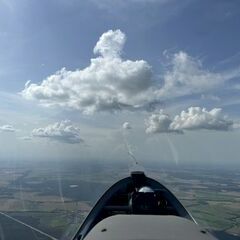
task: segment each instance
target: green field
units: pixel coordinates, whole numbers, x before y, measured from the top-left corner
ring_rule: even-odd
[[[191,213],[198,223],[204,227],[211,229],[224,231],[234,235],[240,236],[240,193],[239,189],[240,183],[240,173],[236,171],[227,171],[205,170],[203,169],[199,170],[185,169],[183,170],[179,169],[177,170],[166,170],[156,171],[150,170],[152,176],[161,181],[161,176],[164,176],[164,183],[180,200],[183,204]]]

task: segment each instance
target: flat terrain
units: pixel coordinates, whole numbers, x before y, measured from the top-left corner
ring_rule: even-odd
[[[234,236],[240,236],[240,171],[228,170],[182,169],[162,170],[158,171],[154,170],[150,170],[150,175],[164,184],[171,190],[191,213],[200,225],[213,230],[221,230]]]
[[[21,222],[28,224],[37,229],[56,238],[67,239],[74,234],[84,218],[97,200],[113,183],[129,174],[127,168],[123,166],[101,166],[100,164],[78,163],[77,162],[31,163],[33,162],[13,164],[8,162],[2,164],[0,171],[0,212],[8,215]],[[237,239],[240,235],[240,172],[235,170],[218,170],[182,168],[149,168],[146,169],[147,175],[158,180],[169,188],[180,200],[192,214],[199,224],[216,232],[216,234],[224,239]],[[0,214],[0,240],[15,239],[23,240],[38,239],[51,239],[42,234],[30,229],[24,225]]]

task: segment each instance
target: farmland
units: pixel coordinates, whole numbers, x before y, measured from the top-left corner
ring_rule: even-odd
[[[106,190],[116,181],[129,174],[127,169],[124,165],[118,166],[110,165],[106,166],[92,165],[74,162],[62,163],[27,163],[15,164],[14,168],[8,164],[3,164],[0,173],[0,211],[10,216],[34,227],[58,239],[69,239],[75,232],[96,201],[101,195]],[[214,170],[182,168],[153,168],[149,167],[145,169],[147,175],[158,180],[169,188],[180,200],[192,214],[199,224],[218,233],[223,233],[233,237],[240,236],[240,194],[239,190],[240,182],[240,172],[231,170]],[[29,231],[26,227],[0,215],[1,225],[5,239],[14,239],[15,234],[20,239],[33,239],[33,231]],[[41,239],[48,239],[38,233],[34,233]]]

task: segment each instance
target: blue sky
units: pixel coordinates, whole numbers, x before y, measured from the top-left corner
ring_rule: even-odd
[[[9,146],[0,148],[2,158],[31,159],[33,152],[38,152],[38,158],[44,160],[47,156],[43,153],[47,150],[51,158],[86,158],[93,159],[97,157],[123,159],[128,157],[122,141],[122,132],[127,132],[127,136],[139,158],[157,161],[161,150],[163,157],[158,161],[170,161],[177,156],[177,162],[193,160],[199,162],[206,157],[202,150],[206,148],[211,150],[210,158],[214,164],[223,163],[225,157],[234,164],[239,164],[239,153],[237,143],[240,139],[238,128],[239,124],[240,58],[240,36],[239,32],[240,14],[240,1],[214,0],[209,1],[201,0],[184,1],[168,0],[130,0],[126,1],[94,0],[84,1],[44,0],[40,1],[24,0],[0,0],[0,106],[1,112],[0,125],[2,126],[0,140]],[[131,122],[132,130],[121,129],[123,122]],[[219,143],[229,148],[223,154],[219,149]],[[49,80],[43,86],[43,79],[55,78],[54,84]],[[150,124],[150,134],[145,133]],[[221,108],[220,113],[211,110]],[[181,117],[182,110],[188,113]],[[108,51],[107,56],[104,50],[107,45]],[[25,82],[32,80],[25,88]],[[75,86],[73,92],[68,86]],[[63,67],[67,69],[57,74]],[[200,108],[190,110],[191,106]]]
[[[121,1],[52,1],[31,1],[27,0],[19,1],[1,1],[0,15],[1,19],[1,36],[0,40],[1,50],[1,56],[0,60],[2,72],[1,89],[11,91],[20,90],[27,79],[38,81],[55,71],[64,66],[70,69],[86,66],[92,56],[92,49],[101,34],[110,29],[120,29],[126,33],[128,40],[124,49],[126,57],[136,59],[146,59],[158,72],[163,50],[175,51],[182,50],[187,51],[190,55],[204,59],[204,63],[208,68],[223,67],[221,63],[227,59],[231,60],[227,67],[236,66],[240,58],[240,52],[238,28],[240,19],[239,1],[180,1],[182,2],[172,0],[168,1],[126,1],[127,3],[121,3]]]

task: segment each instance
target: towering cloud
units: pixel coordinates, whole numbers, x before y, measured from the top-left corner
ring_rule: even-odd
[[[183,111],[178,115],[176,115],[172,120],[169,115],[165,114],[162,110],[158,113],[152,114],[149,118],[145,120],[146,128],[146,133],[168,133],[172,132],[179,133],[183,133],[184,130],[198,130],[202,129],[213,130],[217,130],[226,131],[232,129],[234,126],[234,122],[230,120],[222,114],[222,108],[215,108],[209,111],[204,108],[196,107],[191,107],[186,110],[188,111]]]
[[[142,60],[133,61],[129,60],[123,60],[121,57],[122,49],[126,39],[125,34],[118,30],[114,31],[110,30],[101,36],[94,49],[94,53],[101,55],[91,60],[91,65],[81,70],[72,71],[68,71],[64,68],[42,81],[40,85],[28,82],[21,94],[27,99],[32,99],[39,100],[41,104],[48,106],[52,106],[56,105],[76,109],[86,113],[91,113],[97,111],[112,111],[119,110],[123,108],[136,108],[150,101],[147,93],[150,89],[152,84],[152,73],[151,68],[146,61]]]
[[[32,136],[36,137],[45,138],[49,138],[49,139],[58,141],[71,144],[75,144],[83,142],[83,140],[80,136],[80,129],[77,127],[73,126],[71,122],[67,120],[59,122],[57,122],[53,124],[49,125],[44,128],[38,128],[33,130],[32,132]]]

